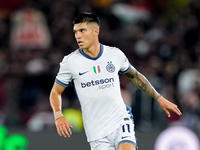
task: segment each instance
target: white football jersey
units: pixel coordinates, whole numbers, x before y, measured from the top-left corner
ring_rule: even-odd
[[[126,117],[130,117],[127,110],[121,95],[119,77],[119,73],[124,73],[130,70],[130,64],[128,60],[122,51],[117,48],[104,45],[100,44],[101,46],[101,50],[99,54],[96,58],[92,58],[84,53],[83,50],[79,49],[64,57],[63,61],[60,64],[60,69],[56,78],[55,82],[62,86],[66,87],[72,80],[74,83],[76,92],[79,99],[82,111],[84,126],[87,138],[89,142],[102,138],[108,135],[118,128],[121,120]]]

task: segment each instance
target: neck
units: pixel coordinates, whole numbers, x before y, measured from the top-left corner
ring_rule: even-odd
[[[93,58],[96,58],[100,52],[101,49],[99,41],[98,43],[94,44],[89,48],[87,49],[83,49],[84,53]]]

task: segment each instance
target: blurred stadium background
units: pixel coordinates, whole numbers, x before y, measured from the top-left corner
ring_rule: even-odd
[[[146,76],[152,84],[164,97],[177,104],[183,113],[180,117],[172,113],[172,117],[168,118],[158,105],[158,103],[136,87],[124,76],[120,76],[121,80],[121,90],[126,104],[132,107],[136,126],[136,135],[138,139],[138,145],[140,150],[154,150],[155,144],[159,136],[162,132],[170,127],[184,127],[194,133],[198,139],[195,145],[199,145],[200,131],[200,0],[194,0],[85,0],[0,0],[0,127],[0,150],[14,150],[20,147],[29,150],[77,150],[81,149],[88,150],[90,149],[83,130],[81,119],[72,119],[75,118],[80,118],[80,106],[78,101],[72,84],[66,89],[63,95],[63,110],[65,110],[65,116],[78,116],[69,118],[75,128],[74,133],[71,138],[67,139],[58,136],[56,132],[52,111],[49,103],[49,94],[59,67],[59,63],[63,57],[78,48],[72,30],[72,22],[74,17],[81,12],[86,11],[93,11],[98,15],[101,21],[100,43],[118,47],[126,54],[133,66]],[[187,139],[182,139],[177,137],[173,144],[168,143],[164,150],[200,150],[190,147]],[[7,143],[13,143],[14,146],[9,147]],[[22,140],[16,144],[16,139]]]

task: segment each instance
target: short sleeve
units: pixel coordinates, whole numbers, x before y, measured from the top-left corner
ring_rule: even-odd
[[[70,81],[71,83],[72,77],[70,70],[70,66],[68,62],[66,56],[60,64],[60,68],[55,80],[55,82],[64,87],[67,87],[69,83]]]
[[[130,69],[130,64],[127,58],[124,53],[120,50],[120,56],[121,64],[119,73],[123,74],[128,72]]]

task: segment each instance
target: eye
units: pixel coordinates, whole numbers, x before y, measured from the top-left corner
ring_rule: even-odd
[[[84,32],[85,32],[85,29],[82,29],[79,31]]]

